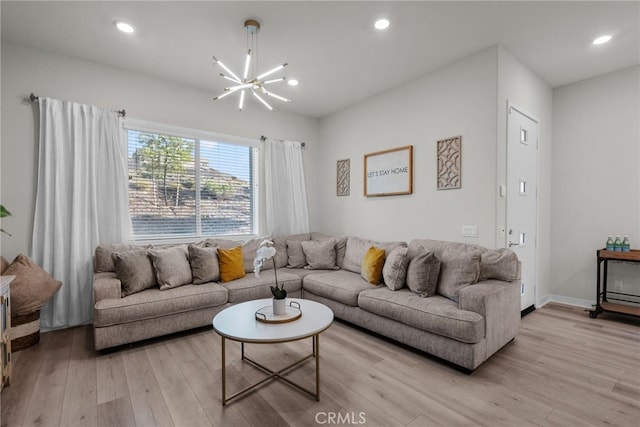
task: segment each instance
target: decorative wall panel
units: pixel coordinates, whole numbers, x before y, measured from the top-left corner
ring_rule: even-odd
[[[350,159],[337,160],[337,196],[350,196]]]
[[[446,189],[457,189],[461,188],[461,135],[455,137],[441,140],[437,142],[437,189],[441,190]]]

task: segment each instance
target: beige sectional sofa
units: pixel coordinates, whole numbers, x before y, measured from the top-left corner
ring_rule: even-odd
[[[490,249],[468,244],[414,238],[411,242],[377,242],[356,237],[338,238],[318,233],[290,236],[275,236],[277,276],[291,297],[302,297],[320,302],[330,307],[338,318],[426,352],[472,371],[516,336],[520,322],[519,263],[514,253],[506,249]],[[95,349],[99,350],[210,324],[214,315],[229,305],[254,299],[271,297],[269,286],[274,283],[273,265],[269,260],[258,278],[253,273],[253,259],[261,238],[242,242],[208,238],[189,249],[183,246],[180,252],[209,247],[226,248],[242,245],[246,276],[224,283],[214,281],[198,284],[191,283],[175,286],[162,282],[159,272],[167,272],[158,261],[158,253],[165,257],[179,252],[131,245],[101,245],[96,249],[94,283],[94,321]],[[161,284],[126,295],[124,284],[118,277],[124,274],[118,261],[125,252],[148,257]],[[362,277],[364,255],[371,246],[386,250],[381,284],[373,285]],[[190,278],[199,277],[193,269]],[[195,262],[191,256],[191,269]]]

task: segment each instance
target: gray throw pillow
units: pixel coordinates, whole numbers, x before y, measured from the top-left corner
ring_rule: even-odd
[[[210,282],[216,282],[220,281],[220,271],[216,247],[206,247],[202,248],[197,246],[189,245],[189,258],[193,280],[193,284],[197,285]]]
[[[276,249],[276,253],[275,257],[276,263],[277,268],[287,267],[288,263],[288,254],[286,240],[295,241],[310,240],[310,233],[302,233],[304,234],[288,235],[284,235],[274,236],[272,240]],[[302,251],[301,246],[299,251]]]
[[[407,275],[406,279],[407,285],[412,292],[416,293],[421,297],[429,297],[435,295],[438,283],[438,278],[440,273],[441,267],[440,261],[433,252],[428,251],[420,246],[417,251],[410,260],[407,270]]]
[[[134,250],[139,250],[152,247],[150,245],[145,247],[132,244],[122,243],[105,243],[98,246],[95,251],[94,266],[94,272],[115,272],[115,267],[112,255],[115,253],[119,253]]]
[[[307,266],[307,262],[302,246],[302,240],[287,240],[286,243],[287,248],[288,260],[287,268],[302,268]]]
[[[114,262],[116,275],[121,282],[121,296],[123,297],[157,286],[155,272],[151,261],[147,254],[147,250],[136,250],[119,253],[113,253],[112,258]]]
[[[480,272],[481,251],[461,252],[448,248],[445,249],[440,258],[441,264],[441,271],[438,289],[438,293],[458,303],[460,290],[478,281]]]
[[[383,276],[383,280],[387,287],[392,290],[398,290],[404,286],[407,273],[407,269],[410,261],[407,255],[408,248],[404,247],[396,247],[387,255],[382,272]]]
[[[343,267],[346,250],[347,243],[348,237],[338,237],[317,232],[312,232],[311,235],[310,240],[324,241],[333,239],[335,241],[336,257],[336,263],[340,269]]]
[[[151,249],[147,252],[152,261],[156,274],[156,278],[161,290],[169,289],[181,286],[192,282],[192,275],[188,257],[188,250],[186,244],[165,249]]]
[[[335,240],[329,240],[327,241],[303,241],[301,242],[304,254],[308,265],[303,268],[312,270],[317,269],[336,270],[340,268],[336,264]]]
[[[480,280],[494,279],[506,281],[515,281],[518,277],[518,259],[516,254],[512,250],[505,248],[500,248],[483,252],[481,257],[480,272]]]

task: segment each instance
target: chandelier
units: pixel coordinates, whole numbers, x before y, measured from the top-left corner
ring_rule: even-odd
[[[267,80],[264,79],[283,69],[283,68],[289,64],[285,63],[256,76],[257,62],[258,53],[257,49],[258,41],[257,39],[260,28],[259,22],[255,20],[246,20],[244,26],[247,32],[247,51],[244,69],[242,78],[239,77],[224,64],[214,56],[213,60],[228,74],[222,73],[219,75],[235,84],[225,88],[222,94],[213,99],[218,100],[232,94],[239,93],[239,110],[242,111],[244,104],[246,92],[249,92],[267,108],[272,111],[275,109],[265,100],[265,96],[277,99],[284,102],[292,102],[290,100],[267,90],[266,86],[286,80],[286,77],[274,78]],[[255,56],[256,60],[251,59]]]

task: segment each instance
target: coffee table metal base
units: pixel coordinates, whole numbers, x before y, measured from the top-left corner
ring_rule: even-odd
[[[320,400],[320,379],[319,375],[320,369],[319,338],[319,333],[311,336],[312,342],[312,353],[278,371],[274,371],[253,360],[246,356],[244,348],[245,342],[241,341],[241,360],[245,361],[268,374],[268,376],[257,382],[227,397],[226,390],[226,338],[221,335],[222,369],[222,405],[224,406],[230,401],[244,395],[271,380],[279,379],[313,397],[318,401]],[[283,376],[312,358],[315,358],[315,393]],[[290,340],[282,341],[283,342],[290,342]],[[258,344],[268,344],[266,343],[255,343]]]

